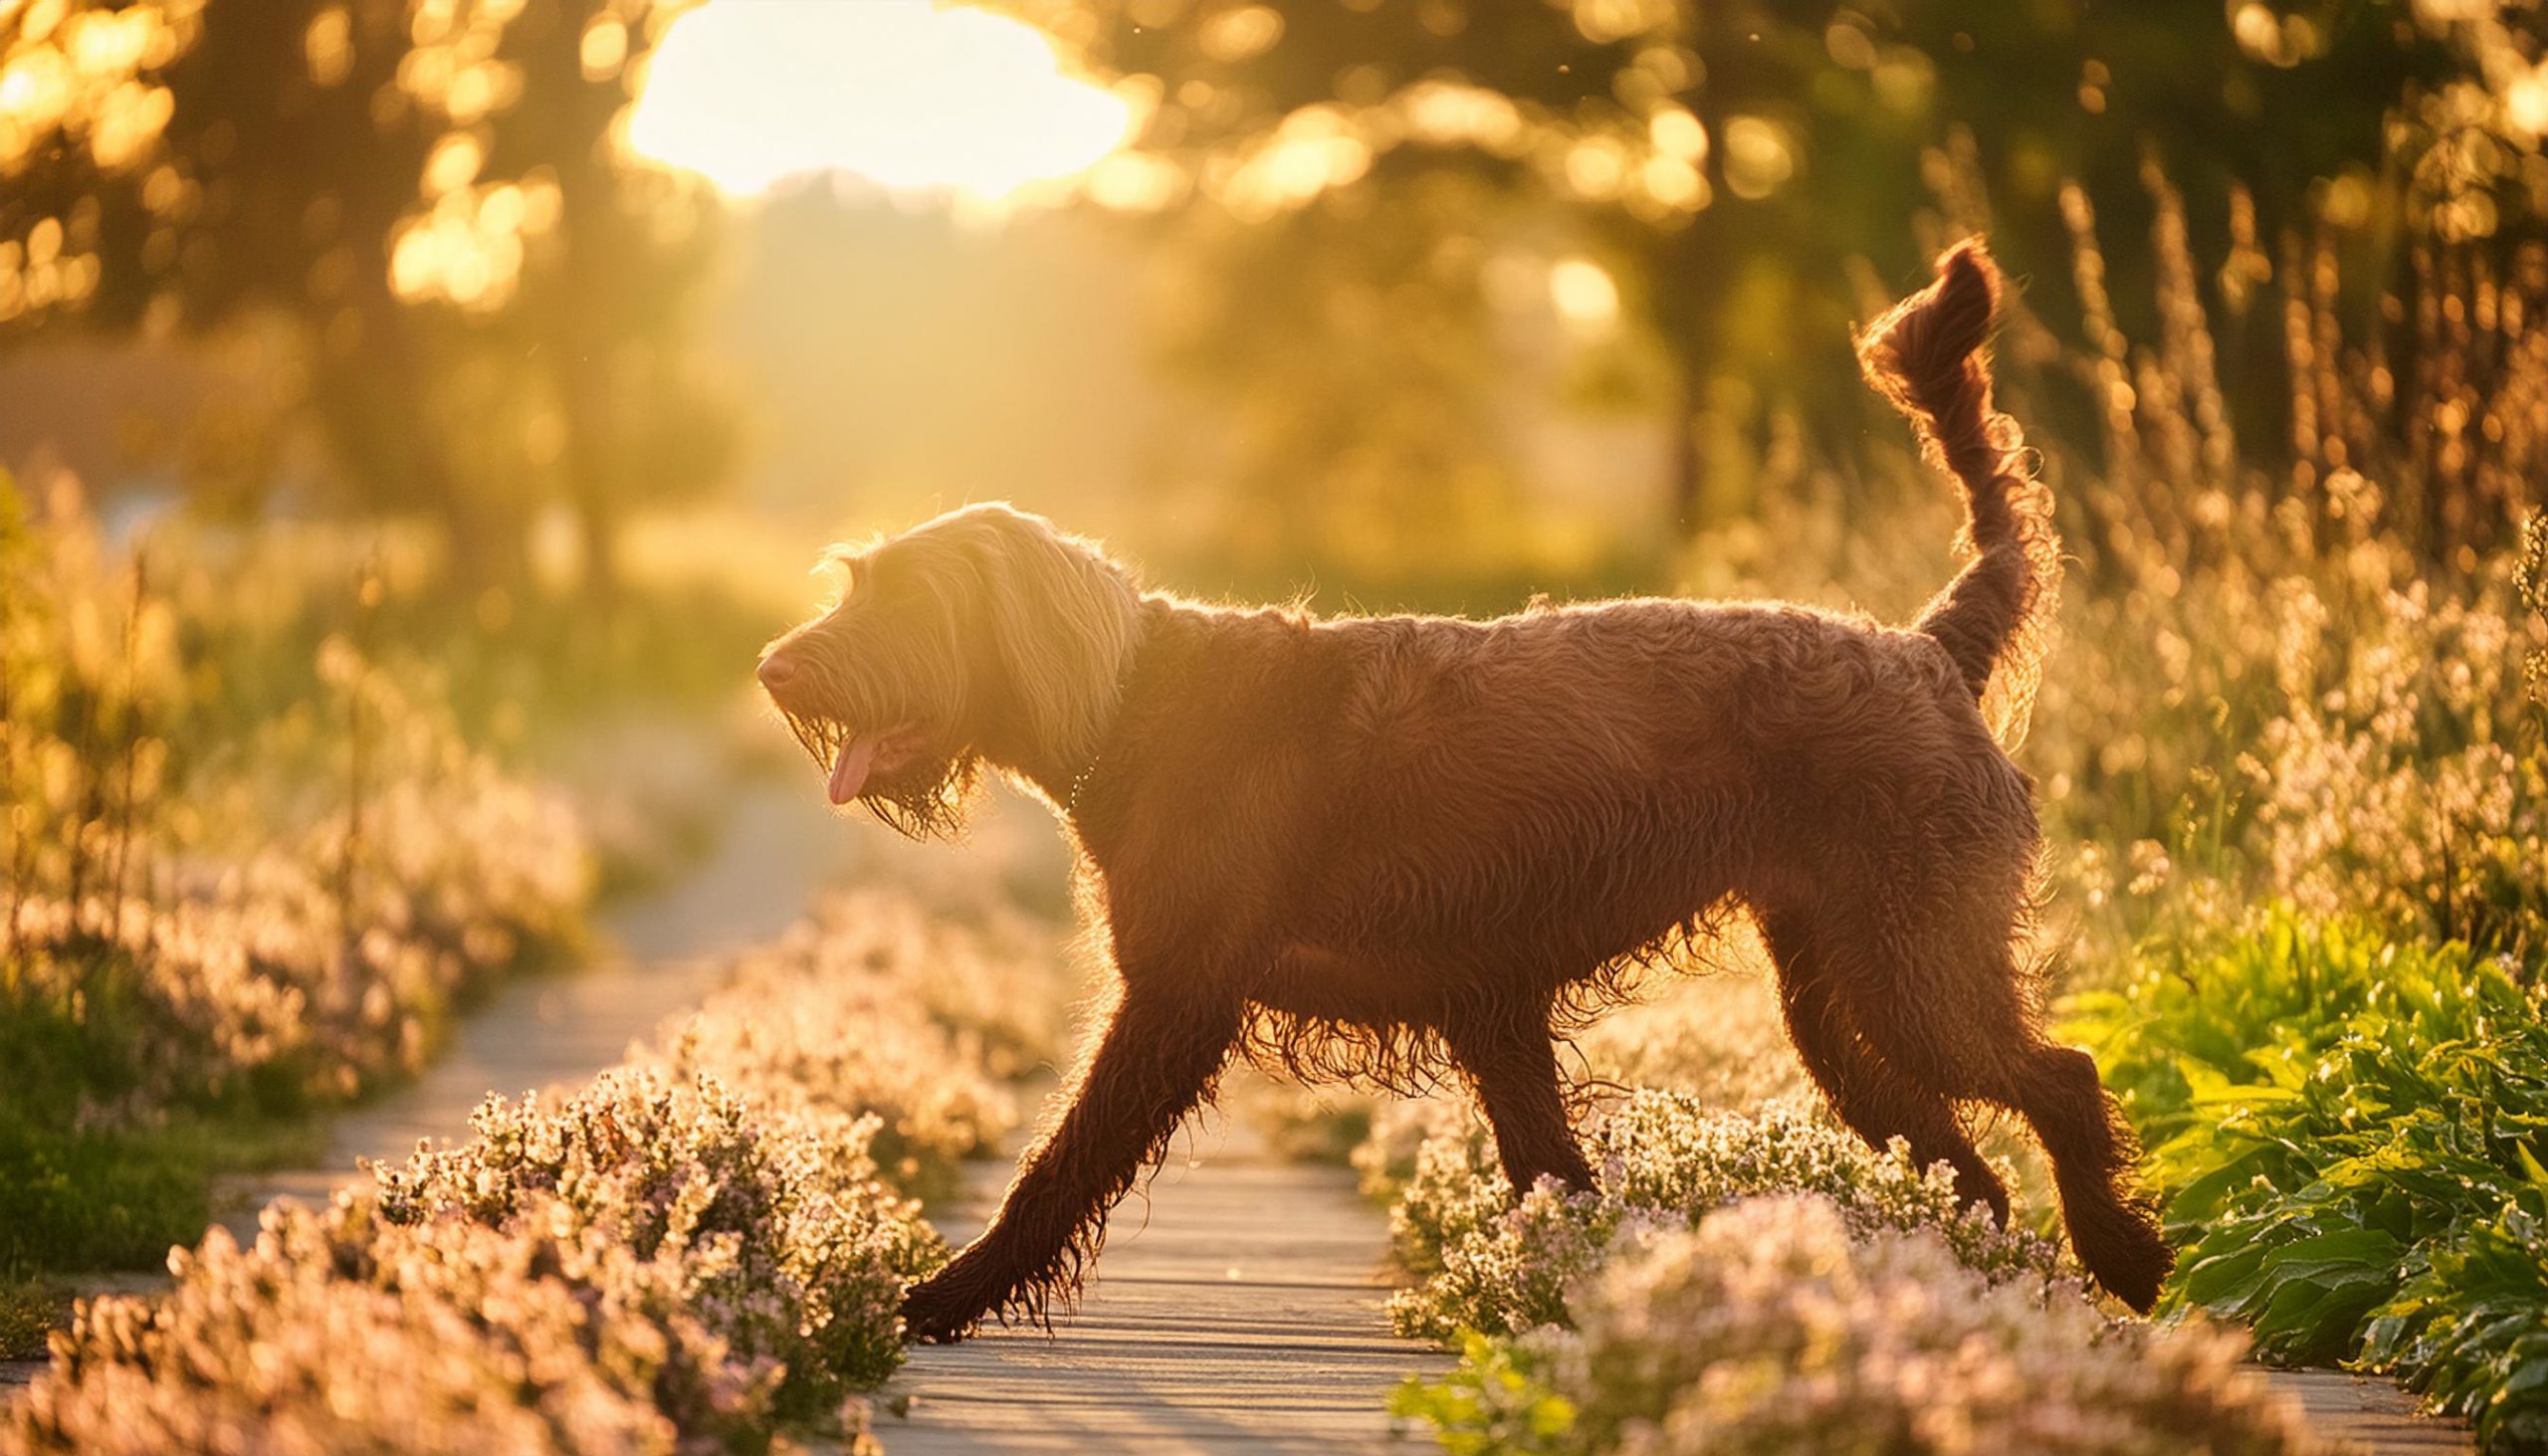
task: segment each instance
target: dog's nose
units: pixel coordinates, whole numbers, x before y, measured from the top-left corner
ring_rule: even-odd
[[[795,662],[782,654],[773,652],[761,660],[756,671],[757,679],[765,689],[776,690],[792,679],[797,671]]]

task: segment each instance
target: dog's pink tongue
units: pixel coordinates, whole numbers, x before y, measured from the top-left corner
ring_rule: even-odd
[[[849,737],[839,750],[829,782],[829,799],[835,805],[846,804],[859,795],[870,773],[877,747],[877,740],[874,735],[860,734]]]

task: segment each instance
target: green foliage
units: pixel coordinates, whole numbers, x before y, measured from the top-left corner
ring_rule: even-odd
[[[2313,1066],[2380,986],[2429,962],[2430,953],[2351,922],[2318,922],[2277,907],[2237,934],[2155,940],[2144,948],[2135,976],[2121,989],[2081,992],[2064,1002],[2065,1033],[2086,1043],[2142,1134],[2155,1144],[2217,1126],[2215,1109],[2252,1084]]]
[[[16,1107],[0,1107],[0,1269],[65,1271],[153,1270],[162,1267],[169,1249],[201,1237],[226,1174],[309,1161],[321,1142],[310,1120],[230,1111],[177,1113],[143,1127],[81,1129],[66,1119],[27,1116]]]
[[[31,1360],[45,1357],[49,1333],[67,1321],[71,1308],[71,1299],[56,1287],[42,1280],[23,1280],[0,1272],[0,1359]]]
[[[2218,942],[2149,964],[2121,993],[2081,1000],[2078,1020],[2153,1141],[2151,1172],[2167,1191],[2169,1227],[2186,1252],[2169,1301],[2246,1321],[2264,1351],[2294,1360],[2348,1359],[2363,1368],[2393,1372],[2445,1410],[2473,1418],[2490,1450],[2531,1449],[2548,1437],[2548,998],[2507,959],[2478,959],[2462,945],[2385,944],[2359,925],[2306,923],[2280,911]]]
[[[1437,1382],[1410,1375],[1391,1393],[1388,1409],[1393,1417],[1427,1422],[1435,1428],[1440,1447],[1452,1456],[1557,1456],[1577,1417],[1576,1405],[1547,1384],[1547,1360],[1539,1348],[1528,1343],[1493,1339],[1472,1330],[1458,1333],[1459,1365]]]

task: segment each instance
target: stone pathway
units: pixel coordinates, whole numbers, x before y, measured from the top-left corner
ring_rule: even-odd
[[[1385,1396],[1405,1374],[1446,1370],[1450,1357],[1390,1336],[1385,1316],[1385,1219],[1356,1192],[1348,1171],[1273,1161],[1246,1128],[1217,1125],[1183,1136],[1148,1191],[1119,1207],[1080,1310],[1054,1331],[996,1330],[957,1346],[922,1347],[880,1397],[875,1432],[890,1456],[968,1456],[972,1453],[1319,1453],[1432,1450],[1430,1437],[1390,1432]],[[971,1164],[962,1196],[933,1215],[953,1241],[975,1233],[1011,1173],[1005,1161]]]
[[[2477,1449],[2473,1433],[2466,1423],[2421,1413],[2414,1397],[2387,1380],[2361,1377],[2337,1369],[2267,1370],[2268,1382],[2298,1399],[2313,1430],[2326,1438],[2347,1442],[2372,1456],[2473,1456]]]

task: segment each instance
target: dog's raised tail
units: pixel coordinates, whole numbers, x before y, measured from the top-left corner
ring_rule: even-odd
[[[1935,283],[1900,302],[1858,335],[1857,350],[1862,371],[1870,385],[1910,419],[1928,454],[1956,477],[1966,497],[1970,518],[1958,545],[1975,554],[1953,581],[1926,607],[1914,625],[1942,645],[1976,698],[1985,700],[1995,734],[2012,746],[2024,732],[2039,680],[2044,642],[2058,593],[2059,551],[2048,491],[2033,476],[2018,426],[1994,408],[1987,346],[1999,300],[2001,277],[1980,239],[1959,243],[1939,258]]]

